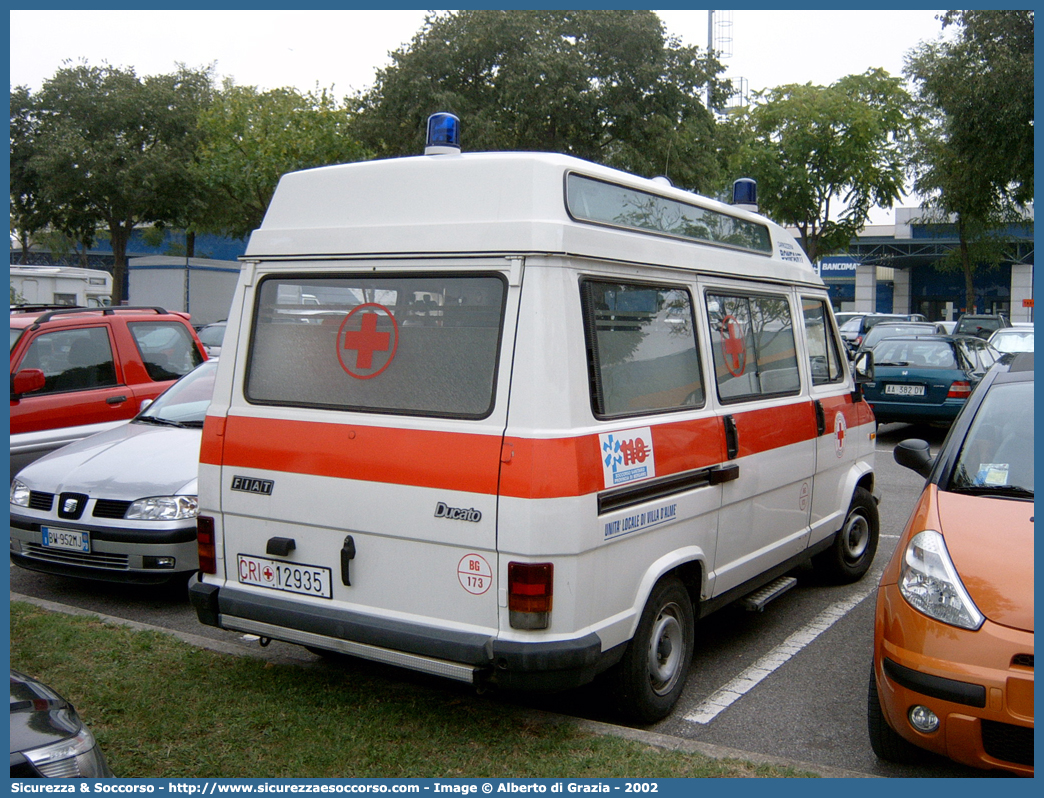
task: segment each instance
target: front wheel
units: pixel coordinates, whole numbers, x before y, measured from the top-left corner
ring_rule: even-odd
[[[862,487],[857,487],[845,519],[830,548],[813,558],[813,566],[824,578],[836,583],[850,583],[860,580],[870,567],[877,550],[880,524],[877,505],[869,491]]]
[[[676,577],[665,577],[655,586],[644,609],[636,631],[621,661],[616,665],[612,685],[617,708],[628,720],[641,723],[651,723],[668,716],[680,697],[692,659],[694,646],[694,619],[691,599],[684,585]]]
[[[922,758],[922,750],[911,743],[894,731],[888,724],[881,707],[874,669],[871,668],[868,690],[868,733],[872,749],[877,757],[885,761],[901,764],[914,764]]]

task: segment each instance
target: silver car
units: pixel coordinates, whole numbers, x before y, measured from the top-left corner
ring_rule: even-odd
[[[136,583],[160,583],[186,577],[198,567],[196,538],[197,476],[203,420],[212,397],[216,362],[211,359],[183,377],[128,423],[61,448],[24,468],[13,480],[10,491],[10,552],[12,562],[24,568],[60,575]]]
[[[1018,353],[1023,352],[1034,352],[1034,331],[1032,325],[1026,325],[1000,329],[995,331],[988,340],[991,346],[1002,352]]]

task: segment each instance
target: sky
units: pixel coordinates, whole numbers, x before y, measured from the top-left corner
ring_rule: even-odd
[[[339,96],[370,87],[377,68],[388,65],[388,53],[408,44],[424,22],[425,10],[339,10],[299,11],[253,10],[104,11],[96,10],[10,10],[10,83],[36,89],[68,59],[133,67],[140,76],[170,72],[179,61],[192,68],[215,64],[218,75],[233,78],[237,84],[273,88],[289,85],[304,90],[333,87]],[[850,11],[753,11],[716,11],[720,31],[729,37],[732,55],[723,59],[729,77],[745,77],[753,90],[789,83],[828,84],[843,76],[879,66],[894,74],[901,74],[904,54],[921,41],[936,38],[942,29],[936,17],[941,11],[911,10]],[[659,10],[667,32],[679,36],[684,43],[706,47],[709,19],[706,10]]]
[[[388,54],[409,44],[428,12],[420,10],[326,10],[304,11],[256,10],[66,10],[10,10],[10,85],[37,89],[68,60],[134,68],[139,76],[169,73],[181,62],[193,69],[213,64],[218,76],[264,89],[291,86],[303,91],[331,87],[339,98],[371,87],[376,70],[391,63]],[[840,11],[737,10],[716,12],[719,33],[731,40],[714,45],[724,53],[725,77],[743,78],[751,91],[792,83],[829,84],[844,76],[880,66],[895,76],[901,74],[906,53],[918,43],[940,37],[939,10]],[[706,10],[659,10],[667,33],[676,35],[686,44],[707,47],[708,15]]]

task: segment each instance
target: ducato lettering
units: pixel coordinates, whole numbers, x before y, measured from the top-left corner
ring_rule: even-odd
[[[467,509],[450,507],[441,501],[436,504],[435,518],[443,518],[451,520],[460,520],[477,523],[481,521],[482,513],[474,508]]]

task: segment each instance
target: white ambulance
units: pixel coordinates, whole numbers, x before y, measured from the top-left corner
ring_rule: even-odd
[[[199,541],[201,570],[189,589],[202,623],[482,684],[541,689],[580,686],[602,673],[622,714],[647,723],[667,715],[681,694],[693,652],[696,620],[744,597],[755,608],[794,582],[785,574],[809,559],[835,581],[856,581],[869,569],[879,538],[873,466],[875,421],[852,376],[823,285],[790,233],[757,214],[569,156],[527,153],[460,153],[452,139],[456,124],[432,119],[450,132],[424,156],[333,166],[284,175],[261,226],[250,239],[229,320],[201,449]]]

